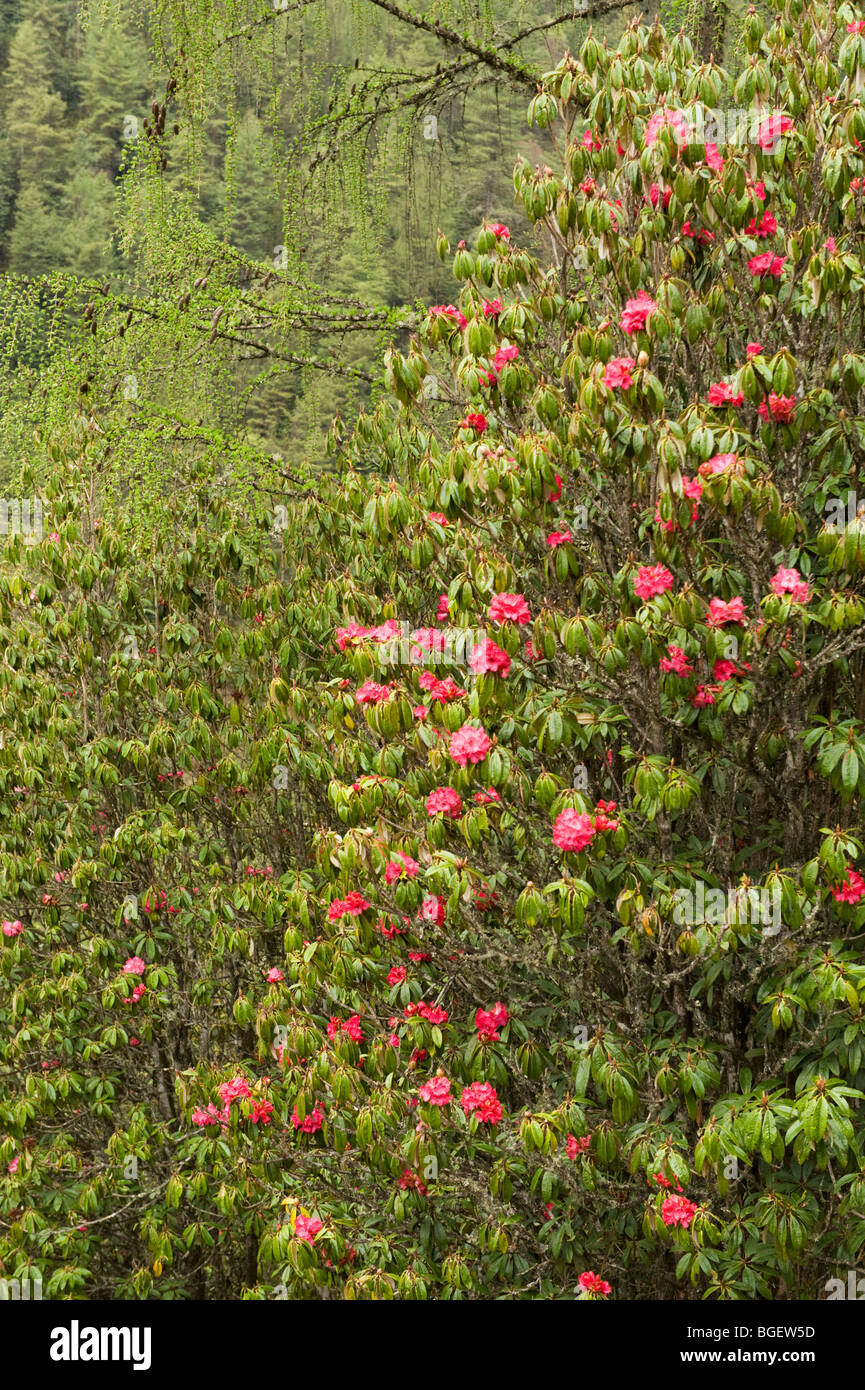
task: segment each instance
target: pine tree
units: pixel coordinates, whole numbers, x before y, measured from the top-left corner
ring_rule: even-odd
[[[79,128],[87,137],[87,166],[115,177],[123,159],[124,144],[137,135],[148,112],[150,86],[147,51],[143,38],[128,25],[122,28],[117,25],[93,22],[86,32],[80,70],[79,86],[81,102]]]
[[[59,192],[67,171],[69,140],[64,124],[66,111],[62,98],[52,89],[48,39],[43,29],[32,21],[26,19],[17,29],[10,46],[8,62],[2,85],[2,104],[10,147],[21,187],[34,186],[47,195]]]

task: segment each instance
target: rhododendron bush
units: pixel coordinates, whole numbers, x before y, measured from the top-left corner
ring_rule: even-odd
[[[388,391],[348,435],[334,429],[332,474],[292,466],[287,528],[227,498],[199,454],[182,482],[199,518],[151,552],[115,496],[101,508],[106,436],[86,414],[37,446],[52,458],[55,537],[8,547],[2,570],[2,738],[0,1260],[9,1275],[41,1268],[49,1296],[188,1297],[811,1299],[858,1260],[865,1239],[862,794],[865,789],[865,521],[826,519],[831,499],[846,507],[864,451],[865,32],[854,9],[792,0],[744,21],[745,62],[737,76],[695,59],[687,39],[633,22],[614,51],[591,37],[547,76],[528,113],[549,163],[516,162],[514,189],[538,235],[523,245],[502,221],[439,251],[454,270],[453,304],[431,306],[384,358]],[[755,137],[716,144],[695,139],[695,106],[756,111]]]

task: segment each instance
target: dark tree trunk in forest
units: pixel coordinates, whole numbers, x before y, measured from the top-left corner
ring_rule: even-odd
[[[697,45],[704,62],[714,58],[716,62],[721,62],[727,19],[727,9],[726,0],[702,0],[700,8],[700,18],[697,36]]]

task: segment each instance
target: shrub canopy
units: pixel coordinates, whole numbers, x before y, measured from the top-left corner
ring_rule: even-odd
[[[170,485],[142,494],[115,480],[132,434],[123,402],[105,398],[40,431],[32,464],[50,517],[37,544],[8,538],[0,578],[3,851],[0,855],[0,1273],[44,1276],[46,1297],[539,1298],[813,1298],[858,1259],[863,1239],[863,880],[860,799],[865,788],[864,525],[854,493],[864,448],[865,24],[848,5],[774,1],[770,26],[750,12],[739,76],[695,59],[687,38],[632,23],[614,50],[590,37],[545,77],[528,117],[549,139],[549,165],[516,164],[513,187],[538,235],[525,247],[499,222],[453,252],[454,293],[384,358],[389,394],[346,435],[333,428],[331,473],[249,460],[241,440],[187,446]],[[698,106],[725,115],[719,142],[700,124]],[[731,135],[730,110],[746,112],[748,132]]]

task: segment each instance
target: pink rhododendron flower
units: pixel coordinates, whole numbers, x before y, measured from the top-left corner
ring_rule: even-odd
[[[442,1107],[450,1103],[452,1099],[450,1091],[451,1081],[446,1076],[438,1075],[431,1079],[419,1088],[419,1095],[422,1100],[429,1104]]]
[[[441,1026],[447,1023],[449,1018],[449,1012],[440,1007],[427,1004],[426,1002],[420,1002],[417,1007],[417,1015],[431,1024],[435,1026]],[[427,955],[424,959],[431,959],[431,956]]]
[[[550,490],[547,496],[547,501],[552,502],[560,500],[562,491],[562,477],[557,473],[555,473],[556,487]]]
[[[430,315],[438,317],[443,317],[453,319],[458,325],[461,330],[467,328],[467,320],[463,314],[454,305],[437,305],[430,308]]]
[[[428,816],[432,817],[438,814],[442,814],[452,818],[456,818],[462,815],[462,802],[458,793],[450,787],[435,789],[427,798],[425,805]]]
[[[709,405],[716,406],[730,405],[736,407],[741,406],[744,402],[744,392],[734,392],[732,386],[726,382],[710,384],[708,395]]]
[[[667,656],[661,658],[659,664],[660,670],[666,673],[673,673],[682,678],[693,675],[693,668],[683,650],[677,646],[671,645],[667,651]]]
[[[768,275],[774,278],[780,278],[787,257],[776,256],[770,251],[754,257],[748,261],[748,269],[752,276],[757,277]]]
[[[649,317],[659,306],[646,292],[641,290],[635,298],[628,299],[620,319],[620,327],[626,334],[631,335],[639,331],[643,330]]]
[[[278,967],[272,967],[267,975],[267,982],[272,983],[281,982],[284,978],[283,972]]]
[[[744,600],[740,597],[734,597],[729,603],[714,597],[710,602],[706,622],[709,627],[721,627],[728,623],[741,623],[744,619]]]
[[[678,1225],[684,1228],[688,1228],[697,1210],[697,1205],[684,1196],[674,1195],[665,1199],[662,1205],[661,1212],[662,1218],[666,1226],[674,1226]]]
[[[617,803],[602,800],[597,803],[596,810],[599,813],[594,816],[593,827],[596,833],[603,833],[607,831],[615,831],[618,827],[619,823],[617,819],[612,819],[607,815],[607,811],[613,811],[617,809]]]
[[[388,940],[393,940],[396,935],[406,934],[406,927],[399,927],[390,920],[383,917],[378,920],[378,929]],[[403,918],[403,922],[408,922],[409,918]]]
[[[479,1037],[495,1041],[499,1041],[499,1030],[507,1024],[509,1016],[506,1006],[498,1000],[488,1012],[478,1007],[475,1017],[475,1025]]]
[[[316,1234],[322,1229],[323,1224],[320,1219],[313,1217],[307,1217],[299,1214],[295,1216],[294,1231],[295,1237],[312,1245]]]
[[[329,906],[328,920],[332,922],[338,921],[344,915],[358,916],[370,907],[370,903],[358,892],[352,890],[345,900],[333,900]]]
[[[193,1110],[191,1118],[193,1124],[201,1128],[222,1123],[224,1122],[212,1102],[205,1111],[198,1107]]]
[[[848,33],[865,33],[865,19],[858,19],[848,23],[846,27]]]
[[[715,696],[717,693],[717,688],[710,685],[700,684],[690,702],[695,708],[699,708],[715,704]]]
[[[502,301],[499,297],[492,301],[484,300],[483,305],[484,318],[495,317],[501,313],[502,307]]]
[[[493,366],[496,372],[501,371],[504,366],[509,362],[516,359],[519,355],[519,347],[513,344],[506,344],[497,349],[493,359]]]
[[[492,640],[488,639],[473,648],[469,663],[471,671],[476,674],[492,673],[506,678],[509,672],[511,664],[511,657]]]
[[[629,357],[617,357],[609,360],[605,368],[603,379],[603,384],[610,389],[622,388],[627,389],[631,387],[633,383],[631,372],[636,365],[635,360]]]
[[[568,1159],[574,1162],[579,1154],[588,1151],[591,1141],[590,1136],[585,1136],[579,1139],[570,1133],[567,1138],[566,1149]]]
[[[459,766],[464,767],[470,764],[478,764],[484,759],[491,746],[491,741],[485,730],[466,724],[451,735],[449,746],[449,754]]]
[[[417,1191],[420,1196],[426,1195],[428,1189],[419,1176],[410,1169],[406,1168],[401,1176],[397,1181],[399,1187],[404,1190],[412,1190]]]
[[[719,659],[714,662],[713,669],[713,680],[719,684],[723,684],[739,672],[735,662],[728,660]]]
[[[852,904],[858,903],[865,895],[865,879],[857,872],[848,866],[846,870],[845,878],[842,884],[832,888],[831,891],[836,901]]]
[[[554,826],[552,839],[555,845],[566,852],[581,852],[588,847],[595,835],[595,829],[590,816],[567,808],[557,816]]]
[[[426,671],[420,673],[418,680],[420,688],[427,691],[433,699],[445,703],[455,699],[462,698],[467,692],[463,689],[458,687],[451,676],[441,680],[432,672]]]
[[[703,477],[710,476],[727,471],[737,464],[737,455],[732,453],[716,455],[699,465],[698,473]]]
[[[146,966],[144,960],[138,956],[132,956],[125,961],[123,968],[123,973],[141,976],[145,973]]]
[[[757,142],[761,149],[771,151],[775,143],[794,126],[792,118],[782,115],[773,115],[761,123],[757,135]]]
[[[655,143],[662,128],[669,125],[672,129],[677,143],[681,146],[688,144],[690,139],[690,128],[686,119],[682,112],[662,107],[655,111],[648,122],[645,134],[645,144],[647,148]]]
[[[368,679],[358,689],[355,694],[355,698],[358,704],[379,703],[387,699],[391,693],[390,688]]]
[[[291,1115],[291,1120],[296,1130],[306,1134],[313,1134],[322,1128],[324,1113],[319,1107],[315,1107],[310,1114],[301,1119],[298,1114],[296,1104]]]
[[[563,544],[571,543],[572,539],[572,534],[570,530],[566,530],[562,532],[553,532],[548,535],[547,539],[547,543],[551,548],[555,548]]]
[[[447,620],[450,616],[450,602],[447,594],[443,594],[439,597],[436,617],[438,621]]]
[[[388,983],[393,986],[402,984],[405,981],[407,972],[405,966],[393,966],[387,977]]]
[[[4,920],[2,924],[2,931],[4,935],[11,938],[20,934],[23,930],[23,925],[20,920],[16,919],[14,921]]]
[[[762,353],[763,348],[761,343],[755,342],[749,342],[746,346],[746,354],[747,360],[751,360]]]
[[[794,397],[778,396],[774,392],[769,394],[768,403],[762,401],[758,408],[758,415],[765,420],[768,420],[770,414],[774,421],[784,423],[789,422],[795,413],[796,401]]]
[[[705,161],[710,168],[716,172],[722,172],[724,165],[724,160],[719,153],[718,146],[708,141],[705,146]]]
[[[501,801],[499,793],[494,789],[490,787],[486,792],[480,791],[475,793],[473,799],[476,804],[482,805]]]
[[[767,238],[776,234],[778,226],[777,221],[773,214],[765,209],[759,222],[753,217],[746,228],[746,234],[752,235],[759,239]]]
[[[653,183],[650,188],[649,200],[653,207],[657,207],[660,198],[662,209],[666,211],[672,195],[672,189],[665,189],[662,194],[658,185]]]
[[[511,622],[520,625],[528,624],[531,620],[530,610],[523,594],[497,593],[493,598],[488,609],[490,621],[497,623]]]
[[[404,875],[411,878],[415,878],[419,870],[419,863],[409,855],[395,850],[393,859],[386,864],[385,879],[388,885]]]
[[[238,1076],[227,1082],[220,1085],[218,1090],[224,1106],[229,1106],[233,1100],[241,1098],[248,1098],[251,1094],[249,1086],[245,1078]]]
[[[491,225],[490,229],[496,237],[497,239],[510,240],[510,235],[509,229],[505,224],[498,223]]]
[[[584,1291],[604,1297],[612,1292],[611,1285],[592,1271],[585,1271],[579,1277],[577,1282]]]
[[[707,229],[697,229],[692,227],[689,221],[685,221],[682,226],[681,231],[684,236],[697,240],[701,245],[705,245],[714,240],[714,233]]]
[[[640,568],[634,583],[634,591],[636,596],[646,601],[672,588],[673,584],[673,576],[669,570],[662,565],[658,564],[654,566],[644,566]]]
[[[788,568],[780,566],[770,582],[771,589],[778,597],[789,594],[793,602],[804,603],[808,601],[811,595],[808,583],[795,568]]]
[[[445,917],[445,899],[438,895],[428,895],[422,902],[419,914],[422,920],[440,927],[444,925]]]
[[[484,433],[488,427],[488,423],[485,416],[476,412],[467,415],[464,421],[461,422],[461,427],[466,428],[470,428],[479,434]]]
[[[495,1090],[491,1083],[485,1082],[475,1082],[464,1089],[461,1096],[460,1103],[466,1115],[476,1112],[479,1120],[483,1123],[495,1125],[502,1119],[503,1111]]]

